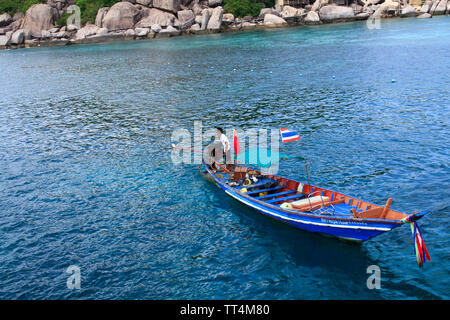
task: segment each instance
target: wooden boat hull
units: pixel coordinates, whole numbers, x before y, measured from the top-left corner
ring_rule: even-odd
[[[319,233],[347,240],[360,242],[368,240],[380,234],[391,230],[400,226],[404,223],[401,219],[363,219],[354,217],[350,215],[329,215],[317,214],[313,212],[294,212],[290,210],[285,210],[278,205],[272,205],[249,196],[228,185],[227,181],[223,179],[209,168],[209,166],[205,165],[207,173],[212,179],[226,194],[245,205],[254,209],[264,215],[302,230]],[[398,217],[407,217],[406,214],[395,212]]]

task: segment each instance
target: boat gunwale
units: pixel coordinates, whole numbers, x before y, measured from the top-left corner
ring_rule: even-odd
[[[234,193],[247,199],[252,202],[256,202],[257,204],[262,205],[270,209],[279,211],[297,216],[304,217],[320,219],[324,218],[332,220],[340,221],[357,222],[380,223],[395,224],[403,224],[403,220],[383,219],[376,219],[348,218],[344,218],[329,216],[325,216],[317,214],[311,214],[283,209],[283,208],[256,199],[238,191],[232,187],[223,182],[206,166],[205,166],[209,174],[213,177],[215,181],[223,186],[227,189]],[[360,201],[365,201],[332,190],[327,189],[326,190],[344,195],[345,196]],[[301,182],[291,179],[286,178],[279,176],[275,176],[277,177],[287,179],[294,182],[301,183]],[[316,187],[320,188],[319,186],[315,186],[309,185],[312,187]],[[405,217],[408,216],[400,211]],[[380,207],[379,205],[373,204],[374,205]]]

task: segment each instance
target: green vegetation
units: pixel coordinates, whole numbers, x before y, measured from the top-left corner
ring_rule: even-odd
[[[25,13],[28,9],[30,7],[35,4],[41,3],[45,3],[47,1],[43,0],[0,0],[0,14],[5,12],[11,14],[9,15],[14,15],[15,13],[20,12]]]
[[[254,16],[252,17],[258,16],[261,9],[267,7],[274,7],[274,0],[224,0],[224,11],[228,13],[232,13],[235,17]]]
[[[95,22],[95,20],[98,10],[103,7],[110,7],[114,4],[121,1],[122,0],[75,0],[75,4],[80,7],[81,11],[81,24],[83,25],[88,22],[93,23]]]

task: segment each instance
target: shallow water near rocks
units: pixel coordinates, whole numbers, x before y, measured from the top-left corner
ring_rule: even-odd
[[[399,19],[382,21],[380,30],[368,30],[364,22],[153,40],[0,52],[0,274],[0,299],[449,299],[448,218],[450,135],[449,130],[450,16],[429,19]],[[312,183],[381,204],[393,196],[393,208],[406,212],[429,209],[431,213],[420,224],[433,261],[420,269],[416,266],[410,230],[405,225],[359,246],[294,229],[261,216],[220,192],[215,186],[201,177],[195,165],[172,165],[170,157],[170,139],[173,129],[184,128],[193,131],[193,120],[202,120],[205,127],[220,125],[226,128],[293,128],[301,134],[301,141],[283,145],[281,151],[290,157],[281,163],[280,175],[305,181],[303,157],[308,158]],[[81,290],[68,290],[66,270],[71,264],[81,267]],[[368,265],[381,267],[381,290],[369,290],[366,285]]]

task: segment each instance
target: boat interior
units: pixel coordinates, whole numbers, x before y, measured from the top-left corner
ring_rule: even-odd
[[[349,218],[400,220],[407,215],[389,208],[393,199],[389,198],[384,206],[380,206],[351,197],[337,192],[306,184],[285,178],[273,175],[265,175],[258,171],[241,166],[235,166],[233,172],[225,170],[215,172],[216,177],[238,192],[261,202],[275,206],[293,213],[307,213],[328,216],[337,216]]]

